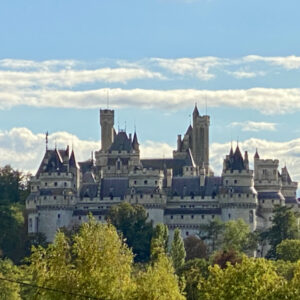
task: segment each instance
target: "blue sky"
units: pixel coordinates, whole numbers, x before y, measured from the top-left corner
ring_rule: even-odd
[[[201,114],[207,111],[211,118],[211,161],[216,173],[220,172],[222,160],[228,150],[230,142],[238,139],[243,149],[253,153],[257,146],[265,158],[279,158],[282,166],[286,163],[293,177],[300,181],[300,89],[299,82],[300,68],[299,15],[300,1],[214,0],[186,1],[182,0],[104,1],[96,0],[78,1],[31,0],[25,1],[10,0],[0,3],[0,161],[2,165],[8,163],[23,170],[35,171],[43,154],[44,133],[49,130],[52,146],[55,142],[61,147],[72,143],[80,159],[86,159],[92,150],[100,149],[99,107],[106,107],[107,97],[109,93],[110,107],[116,109],[116,127],[133,131],[135,124],[142,146],[142,156],[170,156],[176,143],[176,135],[184,133],[190,122],[190,114],[196,101]]]

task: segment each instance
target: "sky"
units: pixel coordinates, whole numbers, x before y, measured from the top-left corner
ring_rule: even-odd
[[[171,157],[176,144],[177,134],[184,134],[190,123],[190,116],[196,102],[201,115],[208,113],[211,117],[210,136],[210,161],[216,175],[220,175],[224,157],[229,151],[232,142],[234,146],[238,143],[243,151],[247,150],[252,158],[257,147],[261,158],[280,159],[280,167],[287,166],[293,179],[300,182],[300,39],[299,1],[217,0],[109,0],[63,0],[11,0],[0,3],[0,165],[8,164],[23,171],[36,172],[45,150],[45,132],[49,131],[49,147],[72,145],[78,160],[86,160],[91,156],[91,152],[100,149],[99,109],[108,107],[115,110],[115,128],[132,132],[136,129],[141,147],[141,157]]]

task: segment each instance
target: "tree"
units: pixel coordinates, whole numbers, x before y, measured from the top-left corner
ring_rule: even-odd
[[[245,222],[244,220],[240,219],[237,220],[232,220],[227,222],[226,221],[224,234],[222,247],[227,250],[232,249],[239,251],[245,252],[251,250],[255,250],[257,247],[257,239],[255,234],[251,232],[249,227]]]
[[[106,225],[98,223],[92,218],[88,222],[83,224],[78,234],[73,237],[73,242],[70,242],[62,232],[57,233],[53,244],[50,244],[46,249],[40,246],[34,249],[29,261],[30,262],[29,271],[32,276],[32,281],[35,285],[47,287],[67,292],[105,299],[130,299],[131,295],[135,288],[134,283],[131,278],[133,255],[131,251],[122,241],[117,233],[116,229],[111,225]],[[41,290],[32,290],[30,295],[28,295],[28,299],[35,299],[39,294],[38,299],[82,299],[73,295]]]
[[[268,258],[276,258],[276,248],[283,240],[288,239],[299,239],[299,231],[297,225],[297,221],[295,216],[293,212],[290,207],[284,206],[276,206],[273,211],[274,213],[272,221],[272,226],[265,235],[271,247],[267,255]]]
[[[218,264],[222,269],[226,268],[228,265],[229,262],[232,265],[234,265],[238,263],[241,263],[242,259],[241,253],[240,253],[233,249],[228,249],[230,250],[222,250],[218,251],[213,255],[212,260],[212,265]]]
[[[20,292],[20,286],[18,283],[10,282],[13,281],[18,281],[21,275],[21,271],[12,263],[12,261],[6,259],[4,260],[0,260],[0,298],[2,299],[17,300],[21,299]],[[7,281],[3,279],[7,279],[11,281]]]
[[[179,271],[179,275],[180,277],[185,279],[185,293],[188,300],[198,300],[200,297],[200,293],[198,287],[198,285],[200,281],[200,279],[209,277],[208,276],[208,271],[209,263],[207,260],[203,259],[202,259],[197,258],[186,261],[185,263]]]
[[[23,214],[25,201],[29,193],[28,182],[29,175],[25,175],[22,173],[13,169],[9,166],[6,166],[0,169],[0,248],[3,255],[5,257],[11,258],[14,262],[18,262],[23,258],[24,252],[24,243],[26,232],[24,218]]]
[[[159,253],[168,253],[168,239],[169,237],[168,230],[167,226],[161,223],[159,225],[158,223],[154,229],[154,230],[151,242],[151,260],[153,261],[157,259]]]
[[[177,277],[174,273],[174,269],[168,257],[164,253],[160,253],[154,263],[148,265],[146,271],[138,273],[136,277],[137,287],[134,299],[152,300],[156,299],[163,300],[184,300],[185,298],[180,291]]]
[[[201,295],[199,299],[211,300],[232,299],[238,300],[251,299],[255,300],[268,299],[297,299],[295,298],[283,298],[278,296],[282,294],[282,290],[286,284],[286,280],[277,274],[273,265],[272,262],[261,258],[249,258],[244,255],[242,262],[234,265],[228,263],[227,268],[221,269],[219,265],[215,265],[209,268],[209,275],[207,279],[203,278],[200,280],[198,288]]]
[[[186,260],[190,260],[196,258],[206,258],[207,256],[207,248],[205,244],[202,240],[195,236],[188,236],[188,237],[184,239],[184,245],[186,253]]]
[[[287,261],[295,262],[299,260],[300,260],[300,240],[283,240],[276,248],[276,256],[279,260],[280,259]]]
[[[225,227],[224,222],[217,218],[207,223],[209,224],[202,224],[200,225],[200,229],[199,236],[202,240],[207,241],[207,245],[209,245],[211,253],[218,249],[222,243],[222,235],[225,229]]]
[[[152,222],[147,222],[147,214],[145,209],[140,205],[132,205],[126,202],[122,202],[121,204],[111,207],[108,216],[108,220],[116,227],[119,232],[121,232],[126,240],[127,245],[130,247],[135,255],[135,262],[144,262],[149,260],[150,256],[150,247],[153,231]]]
[[[173,240],[171,245],[170,254],[171,257],[173,262],[174,269],[178,272],[180,268],[184,265],[186,254],[183,241],[180,230],[177,227],[174,231],[174,235]]]

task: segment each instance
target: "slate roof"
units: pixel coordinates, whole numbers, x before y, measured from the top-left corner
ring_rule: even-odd
[[[284,200],[284,198],[281,193],[277,192],[258,192],[258,199],[261,200],[268,199],[272,199],[277,200],[275,199]]]
[[[186,214],[190,215],[195,214],[211,214],[220,215],[221,213],[221,208],[210,208],[206,209],[198,208],[168,208],[164,210],[164,215],[171,215],[182,214],[182,215]]]
[[[100,196],[103,197],[111,197],[109,196],[118,197],[124,197],[127,193],[129,185],[129,182],[128,178],[122,177],[116,177],[114,178],[105,178],[101,180],[101,187]]]
[[[205,180],[205,185],[201,188],[200,183],[199,177],[174,177],[172,180],[172,188],[171,192],[173,196],[216,196],[222,183],[222,181],[221,177],[206,177]]]
[[[97,197],[98,191],[98,184],[85,184],[87,185],[83,185],[80,191],[80,196],[81,198],[86,197],[93,198]]]
[[[285,197],[285,203],[288,204],[299,204],[297,199],[295,198],[297,197]]]
[[[125,131],[120,131],[115,137],[113,142],[109,149],[109,151],[125,151],[130,152],[132,149],[132,144]]]

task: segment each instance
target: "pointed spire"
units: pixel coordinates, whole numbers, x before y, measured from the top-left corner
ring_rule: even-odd
[[[231,157],[234,155],[233,150],[232,144],[231,143],[231,147],[229,155]]]
[[[258,153],[258,151],[256,147],[256,152],[254,156],[254,159],[259,159],[260,157]]]
[[[195,103],[195,107],[193,113],[193,118],[197,117],[198,115],[199,117],[199,112],[197,107],[197,103]]]
[[[135,151],[139,151],[139,145],[137,135],[135,131],[132,143],[132,146]]]
[[[76,168],[78,167],[75,157],[74,150],[72,150],[71,155],[69,161],[69,165],[70,167],[74,167]]]
[[[67,145],[67,147],[65,151],[67,157],[69,157],[69,145]]]
[[[248,151],[245,151],[244,160],[247,161],[248,161]]]

